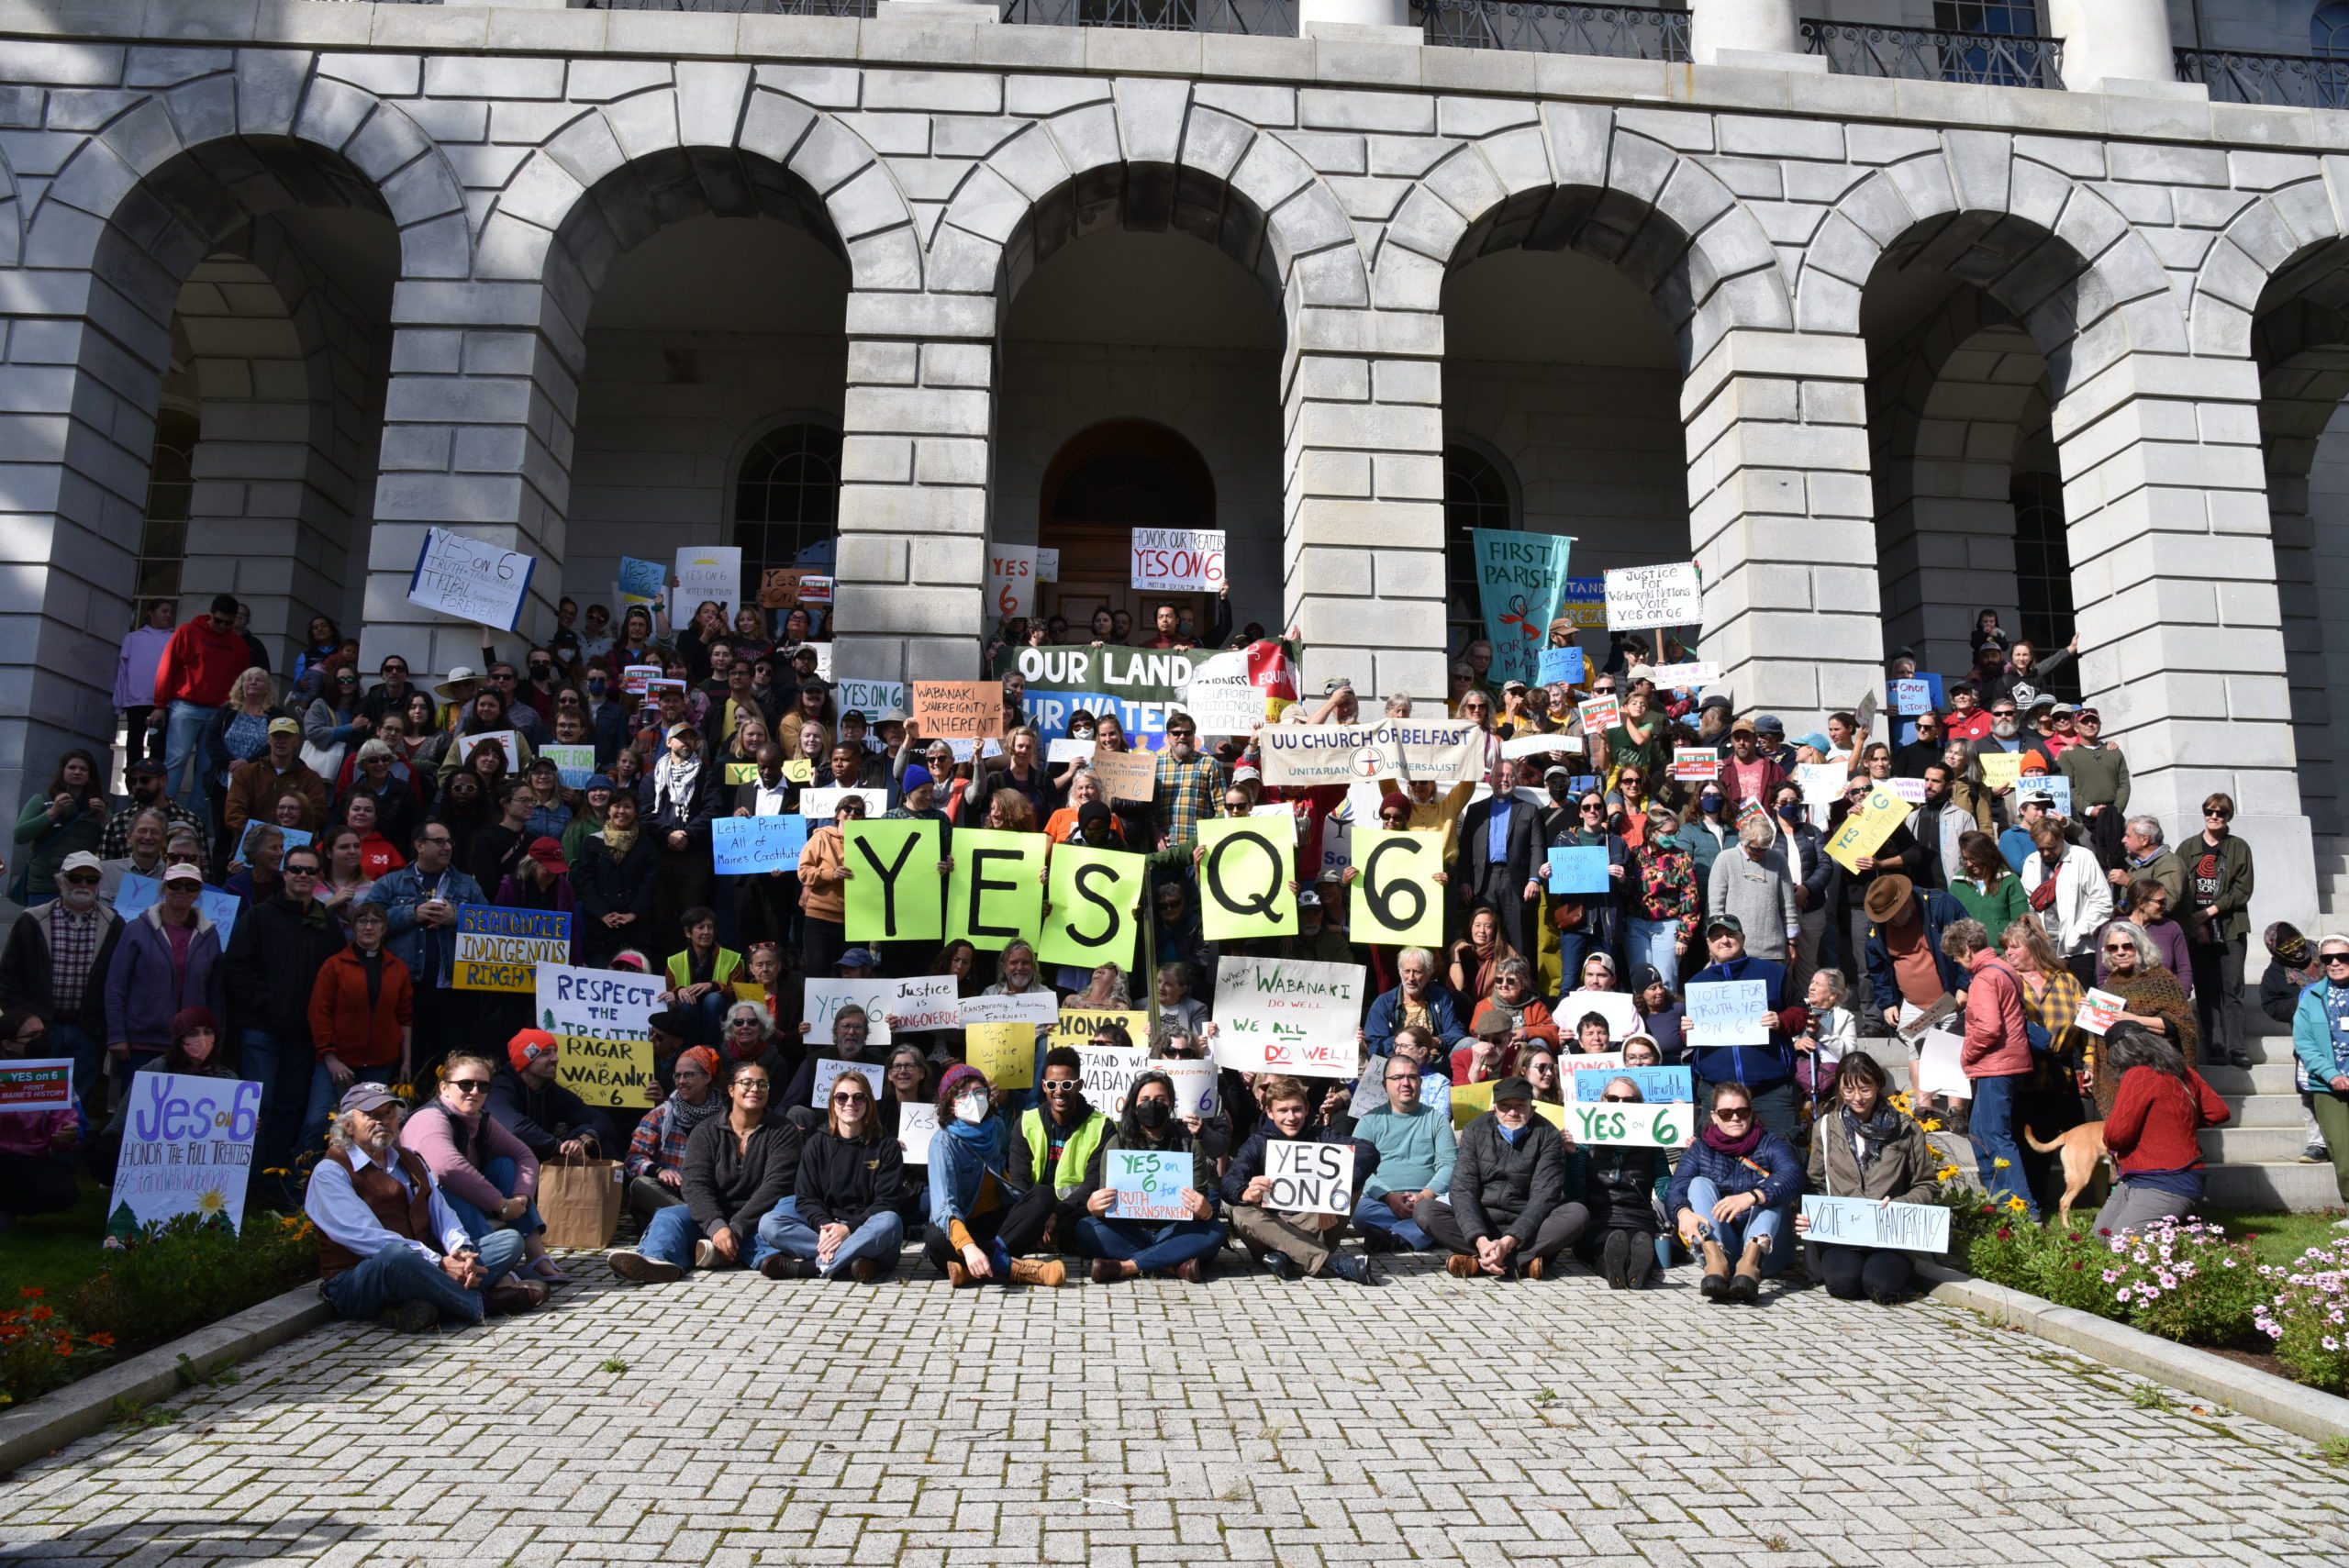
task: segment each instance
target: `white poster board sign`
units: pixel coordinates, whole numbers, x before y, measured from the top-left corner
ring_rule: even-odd
[[[1213,1018],[1219,1028],[1212,1042],[1218,1062],[1242,1072],[1265,1072],[1323,1078],[1353,1078],[1358,1070],[1360,1050],[1355,1038],[1364,972],[1361,966],[1268,958],[1220,958]]]
[[[1636,999],[1626,992],[1577,990],[1564,995],[1554,1017],[1564,1039],[1575,1035],[1585,1014],[1597,1011],[1607,1018],[1609,1040],[1620,1042],[1641,1028]]]
[[[167,1073],[152,1070],[137,1073],[129,1084],[122,1143],[108,1209],[110,1218],[127,1216],[136,1228],[165,1222],[184,1214],[225,1218],[232,1229],[240,1229],[261,1105],[261,1084],[245,1081]]]
[[[1195,667],[1187,683],[1178,688],[1177,706],[1194,718],[1198,734],[1208,737],[1244,737],[1265,721],[1265,695],[1251,680],[1248,653],[1243,650],[1216,655]]]
[[[1701,625],[1701,589],[1694,562],[1686,562],[1608,570],[1605,574],[1606,621],[1610,630]]]
[[[413,572],[407,599],[422,607],[465,621],[513,631],[535,566],[536,558],[438,528],[430,528]]]
[[[1265,1144],[1265,1174],[1271,1185],[1262,1207],[1275,1212],[1352,1214],[1354,1151],[1351,1145],[1281,1139]]]
[[[687,625],[702,602],[709,600],[730,611],[741,597],[741,550],[733,546],[703,545],[682,548],[676,551],[674,570],[678,584],[672,607],[673,621],[681,629]]]
[[[1695,1049],[1768,1044],[1769,1031],[1766,983],[1760,980],[1691,983],[1686,989],[1687,1041]]]
[[[1137,589],[1215,593],[1225,582],[1225,533],[1219,529],[1138,528],[1131,530],[1130,587]]]
[[[887,809],[887,790],[884,788],[809,787],[802,790],[799,797],[800,812],[811,824],[830,822],[837,816],[837,803],[843,795],[855,795],[863,800],[865,820],[878,819]]]
[[[1971,1100],[1971,1082],[1966,1078],[1962,1064],[1964,1042],[1961,1035],[1944,1029],[1929,1029],[1919,1045],[1912,1070],[1913,1088],[1918,1092]]]
[[[1054,1024],[1059,1018],[1059,1005],[1053,991],[1041,987],[1015,995],[981,995],[961,999],[958,1011],[959,1020],[963,1027],[994,1023]]]
[[[881,1062],[852,1062],[831,1058],[818,1058],[812,1080],[811,1106],[819,1110],[828,1110],[830,1092],[839,1078],[852,1071],[867,1081],[874,1105],[878,1106],[884,1088],[884,1067]]]
[[[1212,1118],[1221,1109],[1219,1088],[1219,1066],[1210,1059],[1163,1058],[1150,1063],[1151,1069],[1165,1073],[1172,1082],[1176,1098],[1176,1112],[1179,1117]]]
[[[1941,1205],[1886,1203],[1869,1199],[1807,1195],[1801,1200],[1801,1213],[1809,1223],[1802,1240],[1826,1245],[1847,1245],[1909,1251],[1935,1254],[1948,1251],[1951,1211]]]
[[[865,1010],[869,1023],[867,1040],[872,1044],[888,1044],[892,1040],[886,1016],[896,1002],[897,980],[874,975],[847,978],[810,978],[805,984],[804,1016],[808,1025],[807,1041],[810,1049],[836,1044],[834,1022],[842,1008],[853,1005]]]
[[[992,545],[988,548],[986,590],[993,614],[1002,617],[1027,617],[1034,615],[1037,577],[1037,550],[1031,547],[1010,545]]]
[[[930,1146],[938,1130],[935,1103],[909,1103],[900,1102],[898,1136],[904,1164],[927,1166]]]

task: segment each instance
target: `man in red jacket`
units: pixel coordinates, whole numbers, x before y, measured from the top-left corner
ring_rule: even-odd
[[[1995,1203],[2020,1196],[2035,1224],[2041,1218],[2024,1173],[2013,1129],[2013,1105],[2018,1090],[2032,1077],[2032,1059],[2020,982],[2009,965],[1992,950],[1985,926],[1976,919],[1960,919],[1946,926],[1942,938],[1942,952],[1968,971],[1961,1065],[1973,1091],[1970,1128],[1982,1186]]]
[[[250,653],[244,639],[233,628],[238,605],[232,595],[217,595],[207,613],[178,628],[166,644],[157,667],[153,702],[168,710],[165,740],[166,785],[174,800],[193,812],[202,809],[200,751],[204,733],[219,708],[226,704],[237,677],[250,665]]]

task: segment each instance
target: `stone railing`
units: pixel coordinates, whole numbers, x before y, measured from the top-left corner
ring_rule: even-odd
[[[1428,43],[1458,47],[1526,50],[1685,62],[1690,59],[1690,17],[1687,10],[1631,6],[1551,3],[1535,0],[1413,0]]]
[[[2218,102],[2329,108],[2349,107],[2349,59],[2183,49],[2176,50],[2177,79],[2208,86],[2211,100]]]
[[[1800,24],[1808,52],[1827,56],[1831,70],[1839,73],[1965,83],[2061,89],[2062,39],[1854,24],[1806,19]]]
[[[1297,0],[1003,0],[1002,18],[1005,23],[1130,28],[1295,37],[1297,32]]]
[[[615,10],[694,12],[865,17],[874,15],[874,0],[572,0],[573,8]],[[444,0],[398,0],[398,3],[444,4]]]

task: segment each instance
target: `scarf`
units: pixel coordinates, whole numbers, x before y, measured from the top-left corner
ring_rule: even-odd
[[[991,1115],[978,1123],[969,1123],[950,1114],[940,1129],[943,1134],[971,1146],[973,1152],[989,1156],[994,1152],[996,1144],[995,1118]]]
[[[681,1093],[673,1092],[666,1103],[667,1124],[681,1137],[688,1136],[704,1121],[722,1108],[726,1103],[723,1095],[714,1093],[707,1095],[702,1104],[696,1106],[685,1100]]]
[[[619,830],[607,823],[597,836],[603,841],[615,860],[624,859],[637,840],[639,829]]]
[[[1742,1135],[1732,1137],[1721,1131],[1718,1124],[1709,1120],[1699,1136],[1708,1148],[1732,1158],[1742,1159],[1750,1155],[1757,1149],[1765,1135],[1765,1130],[1758,1118],[1750,1123],[1747,1131]]]
[[[698,752],[683,761],[672,753],[664,753],[654,767],[655,791],[665,791],[672,801],[682,807],[693,788],[704,762]]]
[[[1843,1134],[1854,1142],[1858,1167],[1864,1176],[1892,1142],[1903,1134],[1902,1120],[1888,1104],[1880,1103],[1865,1119],[1856,1116],[1848,1106],[1840,1107]]]

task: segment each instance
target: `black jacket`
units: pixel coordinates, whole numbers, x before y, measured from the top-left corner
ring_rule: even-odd
[[[692,841],[685,852],[697,854],[706,860],[709,854],[710,823],[718,813],[722,791],[723,761],[705,756],[692,784],[681,798],[656,784],[649,771],[642,784],[645,808],[641,814],[641,830],[664,846],[669,833],[683,829]]]
[[[1452,1190],[1453,1207],[1463,1235],[1471,1240],[1514,1236],[1520,1250],[1530,1246],[1542,1224],[1564,1199],[1565,1159],[1564,1140],[1558,1130],[1539,1116],[1532,1118],[1525,1133],[1512,1148],[1501,1135],[1494,1112],[1486,1112],[1460,1134]]]
[[[729,1228],[747,1249],[758,1225],[783,1197],[792,1195],[802,1154],[802,1133],[780,1114],[769,1111],[744,1145],[737,1140],[728,1113],[714,1114],[689,1135],[682,1164],[684,1199],[705,1234]]]
[[[323,965],[348,944],[340,924],[314,901],[305,912],[281,895],[248,907],[237,921],[222,962],[227,994],[237,1029],[262,1029],[284,1043],[307,1048],[312,1043],[308,1012],[313,986]]]
[[[488,1113],[513,1133],[543,1162],[557,1156],[560,1144],[573,1136],[593,1139],[596,1156],[618,1160],[626,1154],[626,1146],[605,1112],[585,1105],[575,1094],[556,1083],[534,1089],[509,1067],[500,1071],[491,1085]]]
[[[1664,1151],[1653,1148],[1611,1145],[1592,1145],[1587,1151],[1586,1200],[1592,1215],[1592,1229],[1621,1229],[1653,1234],[1658,1229],[1653,1200],[1654,1184]]]
[[[19,915],[12,925],[5,948],[0,950],[0,1007],[31,1009],[48,1024],[76,1023],[99,1042],[107,1040],[104,1006],[106,976],[125,923],[102,903],[97,908],[105,922],[89,974],[85,977],[79,1016],[70,1020],[57,1018],[52,961],[46,921],[38,917],[60,907],[54,903]]]
[[[647,934],[653,912],[653,886],[658,857],[650,840],[640,829],[626,856],[616,858],[599,836],[587,838],[571,869],[571,881],[576,916],[576,940],[583,967],[605,967],[618,951],[651,940]],[[639,917],[635,924],[615,929],[603,924],[601,917],[612,913],[631,913]]]
[[[796,1195],[799,1218],[813,1229],[834,1222],[853,1229],[875,1214],[895,1211],[899,1201],[903,1176],[902,1151],[895,1137],[882,1135],[863,1142],[853,1142],[835,1135],[826,1127],[808,1134],[797,1162]]]

